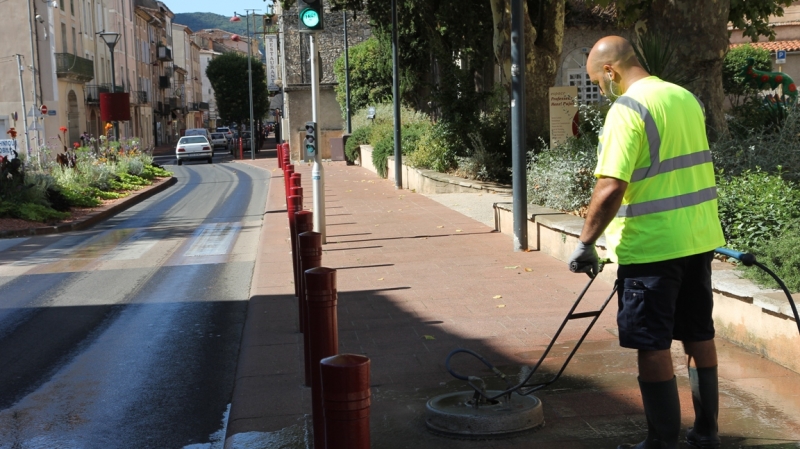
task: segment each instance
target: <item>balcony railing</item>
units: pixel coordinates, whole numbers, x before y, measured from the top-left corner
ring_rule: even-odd
[[[107,93],[111,92],[111,84],[96,84],[94,85],[86,85],[84,89],[85,89],[85,102],[88,104],[99,104],[99,93]]]
[[[157,47],[157,59],[163,61],[171,61],[173,60],[172,56],[172,52],[170,48],[164,46],[161,46]]]
[[[84,58],[68,53],[55,53],[56,65],[56,71],[57,77],[80,83],[85,83],[94,79],[94,64],[92,60]]]
[[[148,99],[147,92],[145,91],[132,91],[131,94],[132,101],[136,102],[138,104],[144,104],[148,103]]]
[[[199,110],[203,110],[208,111],[209,109],[209,103],[205,102],[200,102],[199,105]]]

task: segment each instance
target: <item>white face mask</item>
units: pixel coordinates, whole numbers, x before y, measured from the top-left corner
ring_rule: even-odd
[[[607,74],[607,75],[604,79],[603,91],[606,97],[612,102],[619,98],[623,94],[621,86],[617,83],[613,81],[613,77],[611,74]]]

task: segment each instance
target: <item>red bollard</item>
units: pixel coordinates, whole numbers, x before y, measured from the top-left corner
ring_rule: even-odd
[[[289,181],[291,176],[294,172],[294,166],[290,164],[285,166],[284,171],[284,179],[285,195],[288,197],[290,193],[290,189],[289,191],[290,186]]]
[[[351,354],[343,354],[323,359],[320,363],[322,383],[323,409],[325,424],[325,449],[370,449],[370,359],[366,356]]]
[[[303,286],[304,282],[302,258],[303,255],[299,235],[305,232],[309,232],[313,231],[313,216],[312,212],[304,210],[295,211],[295,227],[296,239],[294,251],[298,254],[297,263],[295,267],[295,272],[300,274],[296,280],[299,288],[298,303],[298,312],[299,322],[298,327],[301,332],[305,332],[305,303],[304,290]],[[317,267],[317,264],[312,267]]]
[[[242,139],[240,136],[239,141],[239,150],[240,154],[239,155],[239,159],[242,160],[243,158],[243,146]]]
[[[282,147],[283,148],[281,144],[277,144],[276,147],[276,157],[279,169],[280,168],[284,167],[283,166]]]
[[[321,266],[322,253],[321,234],[309,230],[308,231],[300,233],[298,229],[298,239],[301,273],[313,268],[317,268]],[[305,331],[303,336],[304,344],[305,380],[305,386],[312,386],[311,373],[311,368],[309,348],[310,344],[310,334],[308,320],[307,289],[305,276],[301,276],[300,289],[300,309],[301,325]],[[299,228],[301,221],[308,220],[309,227],[313,227],[311,222],[313,216],[311,212],[306,211],[296,213]],[[302,216],[299,214],[308,214]]]
[[[291,164],[291,157],[290,148],[288,143],[285,143],[281,145],[283,145],[283,149],[284,167]]]
[[[320,363],[321,360],[338,354],[338,329],[337,306],[336,270],[322,267],[305,270],[306,293],[308,312],[309,353],[312,383],[312,416],[315,448],[325,448],[325,425],[322,406]]]
[[[289,227],[291,247],[293,272],[294,276],[294,282],[295,296],[299,295],[298,281],[297,281],[300,274],[296,272],[298,253],[297,255],[296,246],[295,212],[302,210],[302,198],[298,196],[289,196],[287,199],[287,208],[289,220]]]

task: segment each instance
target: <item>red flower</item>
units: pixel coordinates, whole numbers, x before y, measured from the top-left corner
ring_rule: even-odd
[[[73,145],[74,148],[78,148],[80,146],[78,142],[74,142]]]
[[[59,130],[63,133],[67,132],[67,128],[62,126],[62,127],[59,128]]]

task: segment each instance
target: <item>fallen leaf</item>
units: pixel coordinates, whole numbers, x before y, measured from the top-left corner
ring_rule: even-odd
[[[379,225],[380,224],[376,224],[375,227],[378,227]]]
[[[462,232],[462,230],[458,229],[457,229],[454,231],[458,233]]]
[[[437,226],[437,228],[442,228],[445,226]]]
[[[531,272],[534,270],[530,268],[525,268],[525,271],[527,272]]]
[[[352,192],[352,190],[346,190],[346,192]]]
[[[390,213],[393,211],[391,210],[386,211],[389,213]]]
[[[497,308],[505,308],[505,305],[497,305]]]
[[[431,335],[423,335],[423,338],[426,340],[435,340],[435,337]]]
[[[496,295],[492,298],[495,299],[501,299],[502,297],[502,295]]]
[[[384,280],[383,276],[382,278],[378,278],[379,281],[383,281]]]
[[[505,269],[515,269],[519,268],[519,266],[506,266]]]

